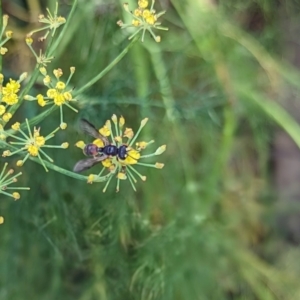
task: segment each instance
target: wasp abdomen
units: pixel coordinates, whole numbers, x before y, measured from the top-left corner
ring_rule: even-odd
[[[118,155],[120,159],[124,160],[127,156],[127,146],[125,145],[123,145],[119,147],[118,151]]]

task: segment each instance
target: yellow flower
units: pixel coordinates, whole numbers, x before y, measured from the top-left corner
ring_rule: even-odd
[[[8,49],[4,47],[0,47],[0,53],[1,55],[5,55],[8,51]]]
[[[4,95],[12,93],[17,93],[19,91],[20,87],[20,83],[14,80],[10,79],[10,82],[6,84],[6,86],[7,87],[3,88],[3,93]]]
[[[0,116],[4,114],[5,113],[6,109],[4,105],[0,105]]]
[[[143,9],[147,7],[148,5],[148,1],[146,0],[139,0],[138,2],[138,6]]]
[[[130,40],[140,32],[142,33],[142,39],[141,37],[142,42],[144,41],[145,33],[147,30],[156,42],[160,42],[161,38],[154,33],[154,29],[167,31],[169,28],[162,27],[160,22],[157,22],[158,18],[162,16],[166,12],[164,11],[157,13],[153,8],[155,0],[152,0],[152,5],[148,10],[148,1],[144,0],[140,0],[138,3],[138,8],[134,9],[133,12],[129,9],[129,5],[126,3],[124,6],[125,11],[129,13],[132,17],[131,23],[126,24],[120,20],[116,23],[122,28],[120,29],[125,29],[130,27],[134,27],[136,29],[133,33],[129,38]]]
[[[11,113],[5,113],[2,118],[5,122],[7,122],[11,119],[12,115]]]
[[[44,144],[45,146],[45,138],[42,136],[38,136],[36,137],[35,138],[35,144],[39,147],[43,146]]]
[[[16,131],[20,129],[20,124],[21,123],[17,122],[15,123],[11,126],[12,128],[12,129],[16,130]]]
[[[60,106],[64,104],[65,103],[65,99],[63,94],[58,92],[57,92],[55,96],[53,97],[54,103],[55,105]]]
[[[110,136],[111,133],[109,128],[107,127],[109,126],[104,125],[99,131],[99,133],[103,135],[104,136]]]
[[[102,140],[98,139],[97,139],[93,141],[93,145],[94,144],[98,147],[104,147],[104,144]]]
[[[44,95],[39,94],[38,96],[37,94],[37,98],[36,96],[38,104],[42,107],[46,105],[46,102],[43,96]]]
[[[8,94],[3,96],[2,99],[2,101],[9,105],[13,105],[17,103],[18,101],[18,97],[17,95],[12,93],[13,94]]]
[[[119,191],[120,180],[128,180],[135,191],[136,175],[143,181],[145,181],[146,177],[138,172],[135,168],[136,165],[161,169],[164,165],[161,163],[148,163],[142,162],[142,160],[151,157],[162,154],[166,149],[166,145],[160,146],[154,153],[142,155],[141,152],[155,141],[144,142],[146,141],[136,142],[136,140],[142,129],[148,121],[148,118],[144,118],[141,122],[136,134],[135,135],[131,128],[125,128],[124,136],[122,133],[122,129],[125,123],[125,119],[121,117],[117,119],[116,115],[112,115],[112,120],[115,125],[112,129],[108,120],[103,127],[98,131],[103,135],[110,136],[110,145],[106,145],[109,147],[118,147],[118,154],[109,156],[102,161],[101,160],[101,155],[105,155],[100,150],[94,158],[100,158],[103,167],[98,175],[93,174],[87,182],[96,182],[107,181],[103,191],[104,193],[106,191],[109,184],[113,177],[116,177],[117,181],[117,185],[116,190]],[[92,143],[100,148],[104,147],[102,140],[96,138]],[[86,147],[82,141],[75,144],[81,148]],[[105,170],[109,173],[104,176],[100,176]],[[126,143],[123,142],[123,135],[126,139]],[[136,145],[135,149],[132,145]]]
[[[45,147],[50,148],[60,148],[64,149],[68,147],[68,143],[64,143],[61,145],[46,145],[46,141],[54,136],[55,132],[59,131],[59,127],[52,132],[46,136],[42,136],[40,133],[40,128],[34,128],[33,133],[30,128],[28,120],[26,118],[26,122],[28,131],[28,135],[22,130],[18,123],[15,123],[12,127],[17,130],[22,134],[18,137],[13,134],[8,133],[11,137],[16,139],[17,142],[12,141],[9,143],[21,146],[21,147],[13,152],[9,152],[5,151],[3,152],[3,156],[9,156],[13,155],[17,153],[26,151],[25,159],[17,161],[17,166],[22,166],[28,158],[29,156],[38,157],[45,170],[48,171],[44,162],[41,157],[41,155],[45,156],[50,162],[54,162],[41,148]]]
[[[127,156],[121,163],[125,164],[126,165],[136,164],[137,163],[139,158],[140,158],[140,153],[137,151],[133,149],[132,149],[127,152]]]
[[[39,148],[38,146],[34,145],[28,145],[27,149],[28,153],[32,156],[38,156]]]
[[[17,192],[9,193],[8,191],[15,188],[15,189],[22,190],[29,190],[29,188],[27,187],[7,187],[10,185],[16,182],[17,182],[17,177],[19,177],[22,173],[20,172],[16,174],[12,174],[14,173],[14,169],[10,169],[5,173],[8,164],[6,163],[5,162],[3,169],[0,174],[0,194],[14,198],[16,200],[18,200],[20,198],[20,194]],[[1,222],[1,216],[0,218],[0,224]],[[2,218],[2,222],[3,224],[3,220]]]
[[[49,89],[48,88],[47,95],[48,97],[52,99],[57,95],[57,93],[56,89],[51,89],[53,88]]]

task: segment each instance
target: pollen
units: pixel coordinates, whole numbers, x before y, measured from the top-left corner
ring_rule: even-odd
[[[29,145],[27,149],[28,153],[32,156],[38,156],[39,148],[38,146],[34,145]]]

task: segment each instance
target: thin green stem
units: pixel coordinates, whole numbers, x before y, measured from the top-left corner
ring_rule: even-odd
[[[46,51],[46,54],[50,56],[52,56],[55,50],[61,42],[65,35],[65,34],[71,23],[71,20],[74,14],[77,7],[78,0],[74,0],[71,11],[70,12],[68,16],[67,21],[64,25],[62,30],[61,31],[59,35],[55,41],[49,49],[49,51]]]
[[[139,38],[136,38],[132,40],[127,46],[111,63],[102,71],[78,90],[74,92],[74,97],[82,93],[90,87],[99,80],[106,74],[114,67],[118,64],[121,59],[127,54],[129,50],[135,43],[138,39]]]

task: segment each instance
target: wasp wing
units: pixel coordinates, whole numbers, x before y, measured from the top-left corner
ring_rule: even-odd
[[[77,162],[73,169],[74,172],[79,173],[86,170],[90,168],[99,162],[104,160],[109,156],[105,155],[100,155],[102,156],[98,156],[91,158],[84,159]]]
[[[81,119],[80,122],[80,127],[84,133],[88,134],[93,137],[97,139],[99,139],[103,141],[104,145],[108,145],[109,143],[108,139],[104,136],[100,134],[98,130],[96,129],[94,125],[93,125],[88,121],[85,119]]]

